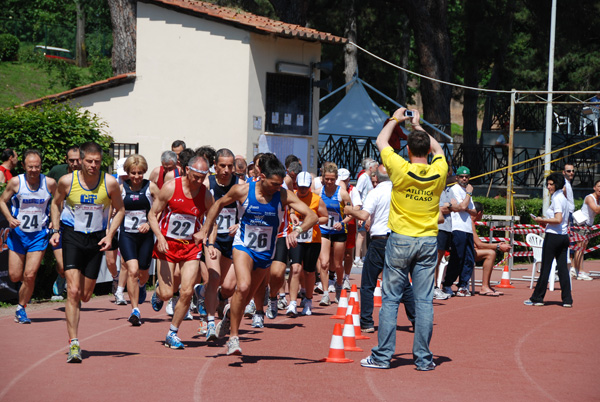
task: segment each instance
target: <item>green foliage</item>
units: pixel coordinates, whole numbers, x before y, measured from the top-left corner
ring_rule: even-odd
[[[9,147],[15,149],[19,155],[29,148],[34,148],[40,150],[44,157],[43,161],[42,172],[48,172],[53,165],[64,163],[65,151],[70,145],[93,141],[99,143],[105,151],[103,159],[103,166],[106,167],[113,162],[108,150],[113,138],[103,133],[105,125],[97,116],[89,112],[63,104],[54,104],[46,103],[38,107],[30,108],[20,108],[5,110],[0,110],[0,149]]]
[[[89,68],[90,77],[93,82],[104,80],[113,76],[112,66],[112,62],[110,58],[100,57],[92,57],[88,60],[91,64]]]
[[[17,59],[19,48],[20,43],[17,37],[13,35],[9,34],[0,34],[0,61],[16,61]]]

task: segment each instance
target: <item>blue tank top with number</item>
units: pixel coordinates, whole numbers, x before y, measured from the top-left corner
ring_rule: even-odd
[[[234,240],[233,246],[241,246],[252,251],[254,255],[262,259],[269,259],[273,258],[277,234],[282,223],[284,215],[284,208],[281,202],[281,193],[277,192],[273,195],[269,203],[265,204],[260,203],[256,198],[256,188],[257,182],[250,182],[247,199],[242,203],[238,203],[238,209],[240,217],[240,225]]]
[[[35,190],[30,189],[23,173],[19,175],[19,189],[11,198],[12,215],[20,221],[20,226],[14,229],[26,233],[37,232],[46,229],[50,208],[50,201],[52,197],[47,187],[46,175],[41,174],[38,188]]]
[[[342,200],[340,194],[340,186],[337,187],[334,193],[331,197],[327,196],[324,185],[320,195],[326,206],[328,213],[328,220],[326,225],[320,225],[321,233],[325,235],[340,234],[346,233],[346,225],[342,223],[342,229],[338,231],[334,230],[333,227],[336,222],[340,222],[344,219],[344,215],[342,205]]]

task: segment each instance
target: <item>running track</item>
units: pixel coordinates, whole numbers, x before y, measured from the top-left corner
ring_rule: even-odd
[[[365,352],[345,352],[347,357],[355,360],[349,364],[319,363],[327,354],[335,321],[329,318],[336,311],[336,305],[324,308],[315,306],[313,316],[293,318],[282,316],[266,321],[267,328],[257,330],[250,328],[250,319],[244,319],[241,328],[242,357],[225,356],[224,341],[209,345],[196,332],[198,321],[184,321],[179,332],[186,350],[169,350],[162,345],[170,322],[164,311],[154,313],[148,301],[141,306],[143,326],[135,328],[127,323],[130,306],[116,306],[108,296],[98,297],[83,306],[79,334],[84,359],[82,364],[66,365],[67,337],[63,303],[49,303],[28,308],[31,325],[18,325],[13,322],[14,309],[1,309],[0,314],[1,349],[3,362],[0,401],[107,401],[132,400],[155,401],[173,400],[192,401],[283,400],[447,401],[598,401],[600,392],[599,372],[600,350],[598,339],[600,331],[600,278],[590,282],[573,281],[574,309],[560,307],[560,291],[548,292],[545,307],[528,307],[521,304],[531,293],[526,282],[514,281],[515,289],[505,289],[505,295],[498,298],[477,296],[435,302],[434,332],[431,347],[438,367],[433,372],[417,372],[412,363],[412,335],[409,323],[400,307],[396,354],[390,370],[363,369],[359,362],[376,343],[376,336],[356,342]],[[600,261],[586,263],[586,270],[600,271]],[[513,277],[521,277],[531,271],[515,271]],[[352,275],[353,283],[359,283],[359,275]],[[500,272],[494,271],[494,279],[499,280]]]

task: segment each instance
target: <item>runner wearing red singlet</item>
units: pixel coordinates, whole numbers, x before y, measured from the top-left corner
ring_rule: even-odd
[[[203,157],[193,157],[185,168],[186,175],[165,183],[158,196],[148,217],[149,224],[156,237],[155,253],[160,261],[158,272],[158,286],[152,298],[152,305],[156,312],[162,308],[162,303],[173,297],[174,292],[179,291],[180,296],[175,306],[171,325],[164,345],[173,349],[183,349],[184,345],[177,335],[179,327],[189,309],[192,296],[194,283],[199,269],[199,261],[202,251],[202,246],[195,245],[191,236],[200,229],[202,220],[207,210],[213,203],[213,197],[203,184],[205,178],[208,173],[208,162]],[[162,213],[160,224],[157,217]]]

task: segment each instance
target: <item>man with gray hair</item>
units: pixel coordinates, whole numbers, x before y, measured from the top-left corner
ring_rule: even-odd
[[[177,167],[178,157],[176,153],[172,151],[164,151],[161,155],[161,166],[154,168],[150,175],[149,180],[155,183],[160,189],[166,181],[179,176],[179,171]]]
[[[373,306],[374,308],[373,295],[377,280],[383,269],[385,257],[385,251],[390,230],[387,226],[389,215],[392,187],[393,187],[384,165],[379,165],[376,171],[376,175],[379,183],[366,197],[362,210],[356,210],[351,206],[346,206],[344,212],[366,222],[366,227],[370,228],[371,241],[367,250],[362,271],[360,296],[361,300],[360,323],[362,332],[374,333]],[[415,305],[411,286],[408,282],[403,295],[406,313],[410,321],[414,324]]]

